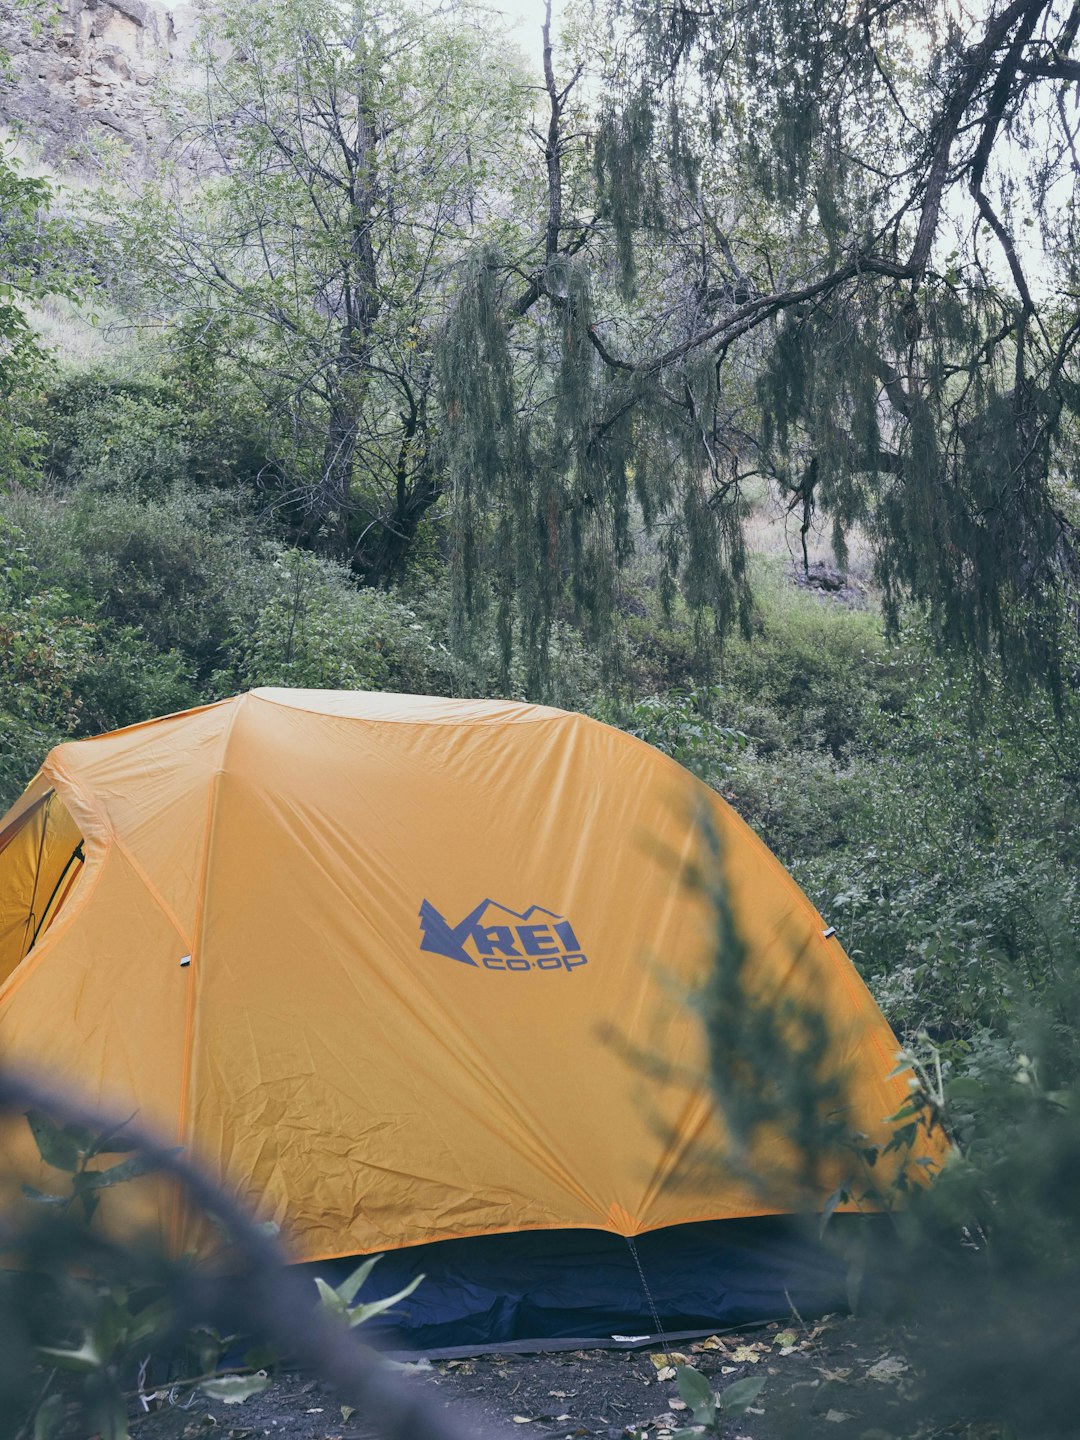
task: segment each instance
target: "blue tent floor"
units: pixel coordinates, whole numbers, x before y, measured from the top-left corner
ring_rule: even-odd
[[[662,1330],[669,1340],[786,1317],[794,1311],[804,1318],[846,1308],[846,1270],[838,1256],[813,1238],[812,1222],[785,1215],[680,1225],[638,1236],[633,1242],[599,1231],[539,1231],[444,1241],[386,1253],[358,1298],[367,1301],[394,1294],[420,1273],[425,1277],[415,1292],[391,1312],[367,1323],[363,1336],[387,1351],[445,1357],[501,1350],[595,1346],[630,1348],[648,1343]],[[356,1266],[356,1260],[314,1262],[305,1268],[336,1285]]]

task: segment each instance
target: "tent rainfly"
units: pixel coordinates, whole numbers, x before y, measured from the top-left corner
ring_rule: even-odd
[[[892,1072],[898,1044],[836,938],[777,860],[720,798],[650,746],[583,716],[523,703],[262,688],[222,702],[56,748],[0,826],[0,1052],[111,1112],[133,1113],[218,1175],[260,1219],[276,1221],[298,1263],[383,1252],[386,1286],[421,1268],[430,1275],[395,1321],[428,1344],[649,1329],[656,1302],[667,1325],[708,1326],[788,1309],[782,1292],[830,1301],[835,1278],[768,1215],[780,1207],[745,1178],[701,1159],[724,1142],[708,1091],[706,1043],[687,997],[703,980],[710,957],[706,912],[669,862],[699,853],[702,804],[723,841],[729,899],[764,992],[811,999],[827,1013],[836,1065],[850,1074],[854,1128],[879,1141],[907,1092]],[[207,1242],[196,1221],[163,1186],[149,1179],[106,1192],[105,1217],[135,1205],[167,1244],[195,1251]],[[30,1164],[29,1138],[9,1125],[0,1150],[3,1165]],[[642,1299],[637,1260],[651,1273],[651,1302]],[[627,1057],[660,1056],[664,1073]]]

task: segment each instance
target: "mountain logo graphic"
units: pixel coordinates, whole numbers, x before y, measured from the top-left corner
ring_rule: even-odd
[[[475,967],[506,973],[558,972],[568,974],[588,963],[573,927],[565,916],[540,906],[533,905],[520,912],[486,898],[456,924],[450,924],[431,902],[424,898],[419,909],[421,951],[432,953]]]

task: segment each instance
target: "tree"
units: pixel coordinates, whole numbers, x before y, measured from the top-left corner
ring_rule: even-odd
[[[453,14],[322,0],[226,0],[204,27],[200,50],[202,94],[182,96],[191,117],[172,146],[173,169],[144,195],[121,243],[122,264],[138,273],[143,305],[163,307],[180,343],[227,364],[260,391],[276,424],[268,496],[302,542],[349,564],[369,583],[398,576],[420,525],[443,491],[432,431],[433,338],[440,327],[463,244],[483,225],[502,226],[500,177],[513,163],[523,89],[515,66],[498,44]]]
[[[551,412],[461,366],[451,402],[467,429],[499,413],[504,434],[525,425],[486,481],[493,495],[508,464],[529,476],[538,449],[554,457],[517,507],[517,553],[537,556],[540,636],[568,572],[596,614],[610,611],[633,498],[660,540],[669,585],[678,579],[697,615],[720,631],[747,611],[738,516],[745,477],[763,471],[786,490],[805,527],[817,505],[833,515],[837,551],[855,521],[870,529],[891,615],[907,594],[927,603],[943,644],[1000,657],[1013,673],[1061,683],[1061,608],[1076,592],[1077,497],[1071,462],[1077,412],[1076,122],[1065,102],[1080,73],[1076,52],[1080,6],[1033,0],[993,3],[975,19],[930,0],[808,6],[796,0],[694,6],[633,0],[612,7],[591,47],[604,61],[597,115],[587,119],[598,217],[574,256],[566,253],[583,220],[549,204],[548,222],[560,239],[523,296],[514,264],[494,258],[476,272],[475,299],[462,305],[456,356],[481,315],[489,329],[482,352],[505,365],[494,327],[513,337],[541,309],[560,338],[547,355],[558,442],[553,449]],[[550,69],[548,88],[561,163],[572,147]],[[611,535],[607,548],[579,544],[582,526]]]

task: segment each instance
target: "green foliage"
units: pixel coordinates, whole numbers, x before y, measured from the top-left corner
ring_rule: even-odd
[[[975,1434],[978,1426],[1005,1427],[1000,1433],[1049,1440],[1074,1433],[1077,1393],[1074,1368],[1061,1362],[1076,1340],[1073,1294],[1080,1279],[1080,1214],[1076,1178],[1080,1164],[1080,1076],[1078,954],[1074,929],[1059,938],[1053,971],[1037,993],[1002,1018],[997,1028],[939,1048],[922,1035],[897,1068],[909,1075],[909,1097],[893,1117],[891,1149],[918,1162],[923,1137],[944,1124],[954,1144],[933,1185],[914,1184],[907,1166],[883,1195],[888,1221],[852,1240],[847,1255],[853,1278],[867,1275],[862,1307],[882,1308],[907,1372],[903,1392],[880,1405],[881,1435]],[[702,878],[715,917],[714,972],[707,988],[754,1028],[754,1040],[744,1049],[736,1023],[709,1047],[714,1092],[739,1154],[749,1150],[755,1134],[785,1124],[776,1102],[778,1089],[785,1093],[786,1135],[809,1173],[832,1160],[844,1138],[829,1118],[836,1113],[823,1080],[817,1046],[789,1045],[774,1026],[782,1010],[759,1026],[760,1000],[748,984],[724,895],[721,866],[712,865]],[[715,1424],[707,1382],[689,1373],[680,1378],[680,1392],[699,1423]],[[798,1002],[800,1014],[789,1034],[814,1036],[826,1023],[809,992]],[[823,1208],[823,1230],[837,1202],[860,1196],[859,1183],[845,1183]],[[704,1013],[711,1043],[715,1027],[711,1006]],[[794,1202],[801,1191],[796,1183],[787,1192]]]
[[[84,484],[140,500],[163,500],[177,487],[199,488],[207,485],[255,487],[255,477],[267,458],[258,445],[265,422],[254,399],[246,394],[241,375],[196,370],[181,363],[156,369],[145,360],[140,364],[62,373],[52,378],[40,398],[38,423],[45,477],[67,487]]]
[[[621,728],[695,772],[712,779],[728,771],[733,753],[746,745],[746,736],[731,727],[718,723],[713,714],[719,694],[719,689],[651,695],[617,710],[612,707],[610,712]]]
[[[199,1388],[201,1392],[211,1398],[227,1404],[240,1404],[255,1395],[263,1392],[270,1384],[269,1376],[263,1371],[248,1375],[232,1375],[201,1382]]]
[[[187,112],[188,148],[206,168],[200,186],[174,185],[168,158],[116,228],[111,205],[103,226],[114,286],[129,308],[170,315],[178,358],[196,373],[224,372],[260,397],[268,462],[261,477],[292,539],[351,566],[373,584],[401,578],[421,525],[443,492],[433,449],[433,344],[450,301],[452,269],[484,224],[498,226],[492,205],[500,180],[514,174],[526,93],[513,56],[457,13],[314,0],[227,0],[206,17],[192,56],[201,78],[177,99]]]
[[[904,656],[886,648],[879,618],[870,610],[849,610],[794,589],[786,575],[760,562],[755,568],[755,627],[751,638],[734,637],[725,648],[722,667],[723,689],[731,698],[731,710],[761,753],[821,750],[839,759],[856,750],[876,718],[884,728],[902,708],[909,685],[917,682],[922,661],[912,652]]]
[[[62,244],[60,228],[43,217],[52,200],[52,189],[45,181],[24,174],[11,146],[0,141],[0,361],[0,490],[24,474],[34,463],[41,440],[28,416],[34,394],[48,370],[48,360],[25,314],[26,304],[50,294],[74,294],[78,286],[74,272],[53,268]]]
[[[837,1059],[828,1017],[800,993],[763,991],[754,974],[754,958],[743,939],[727,894],[724,848],[707,811],[699,814],[700,853],[681,878],[688,889],[703,898],[709,919],[709,942],[713,961],[708,977],[692,999],[707,1045],[710,1085],[725,1130],[724,1150],[712,1158],[724,1171],[735,1173],[756,1188],[763,1206],[795,1211],[820,1203],[824,1180],[839,1164],[863,1174],[868,1157],[848,1131],[846,1122],[849,1076]],[[784,1135],[784,1149],[765,1168],[754,1147],[761,1135]],[[864,1183],[861,1194],[874,1187]]]
[[[743,1415],[759,1396],[766,1383],[764,1377],[748,1377],[733,1383],[717,1394],[702,1374],[692,1366],[680,1365],[676,1367],[676,1383],[680,1397],[688,1409],[695,1426],[704,1426],[706,1431],[712,1431],[718,1436],[722,1434],[724,1420]],[[693,1428],[683,1428],[674,1433],[673,1440],[688,1440],[700,1431]]]
[[[711,693],[711,723],[745,734],[746,746],[718,754],[684,698],[637,703],[665,723],[646,735],[713,783],[766,840],[829,919],[896,1027],[911,1034],[926,1026],[937,1036],[965,1035],[1002,1022],[1029,994],[1038,994],[1057,975],[1060,939],[1080,922],[1080,757],[1075,697],[1068,699],[1064,721],[1038,692],[1019,697],[1006,686],[951,673],[931,656],[914,620],[902,645],[886,648],[878,619],[794,592],[777,591],[771,581],[759,587],[760,623],[751,642],[733,641],[725,655],[724,682]],[[645,734],[632,706],[623,722]]]
[[[453,692],[458,670],[445,645],[434,643],[413,611],[385,591],[358,587],[347,568],[304,552],[267,544],[238,577],[232,589],[226,646],[228,671],[218,675],[218,687],[237,689],[266,684],[338,689],[392,689],[415,693]]]
[[[162,1342],[174,1325],[174,1300],[161,1286],[135,1288],[100,1275],[63,1273],[55,1289],[43,1278],[33,1306],[34,1354],[41,1367],[70,1376],[85,1422],[105,1440],[128,1440],[128,1412],[124,1392],[125,1374],[137,1358]],[[66,1221],[72,1235],[86,1228],[95,1215],[102,1190],[137,1180],[158,1166],[126,1141],[123,1133],[94,1133],[75,1123],[60,1123],[41,1111],[29,1111],[26,1118],[43,1162],[68,1177],[67,1188],[49,1194],[23,1184],[23,1195],[50,1218],[59,1240]],[[51,1390],[51,1378],[38,1398],[33,1419],[35,1436],[52,1436],[64,1416],[65,1399]],[[101,1158],[124,1153],[129,1157],[102,1167]],[[58,1252],[53,1258],[63,1272],[63,1256]]]
[[[522,296],[516,290],[520,268],[509,255],[488,247],[469,264],[438,349],[446,465],[454,499],[454,563],[460,628],[475,624],[489,593],[474,577],[486,575],[496,596],[505,668],[515,650],[523,656],[528,695],[546,699],[554,677],[548,645],[557,620],[570,616],[599,658],[608,684],[618,676],[619,586],[636,554],[647,547],[668,609],[680,597],[693,619],[693,670],[704,673],[718,636],[749,623],[750,594],[736,489],[708,490],[701,476],[717,463],[699,429],[673,424],[643,376],[604,366],[595,348],[598,279],[578,257],[548,256],[542,291],[552,304],[544,313],[530,311],[529,363],[519,360]],[[719,403],[711,370],[707,366],[695,376],[689,407],[709,409]]]
[[[885,590],[887,616],[895,626],[904,597],[914,595],[927,606],[931,633],[944,653],[965,653],[999,661],[1005,675],[1060,689],[1062,670],[1060,623],[1069,582],[1059,567],[1063,523],[1053,492],[1053,473],[1069,448],[1056,454],[1063,398],[1032,381],[1019,401],[1011,352],[993,365],[963,358],[991,352],[1002,321],[1000,296],[977,296],[964,305],[949,286],[938,281],[912,291],[895,323],[918,327],[922,389],[905,397],[897,372],[881,362],[879,332],[888,324],[882,309],[864,296],[861,306],[838,305],[789,314],[759,380],[765,447],[775,453],[780,472],[807,466],[813,501],[832,517],[838,541],[856,520],[867,526],[875,537],[877,575]],[[879,398],[882,382],[901,410],[888,447],[881,438]]]
[[[896,1213],[894,1234],[870,1250],[870,1285],[910,1367],[900,1406],[879,1417],[888,1434],[937,1433],[966,1426],[959,1433],[1000,1433],[1049,1440],[1074,1433],[1077,1389],[1074,1369],[1061,1363],[1076,1334],[1071,1296],[1080,1277],[1080,1213],[1075,1182],[1080,1153],[1075,939],[1071,936],[1059,955],[1061,974],[1003,1035],[983,1035],[943,1056],[924,1040],[920,1046],[943,1080],[930,1082],[923,1066],[913,1080],[913,1108],[926,1101],[949,1128],[958,1147],[934,1185],[910,1195],[908,1208]]]
[[[0,751],[0,804],[13,800],[52,746],[60,741],[129,723],[191,704],[193,695],[179,655],[151,646],[137,627],[110,618],[91,597],[73,595],[55,583],[60,573],[75,585],[79,583],[78,567],[49,566],[52,575],[41,573],[31,536],[0,515],[0,724],[6,741]]]

